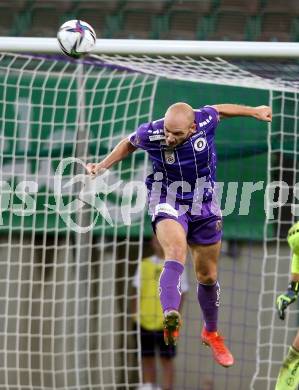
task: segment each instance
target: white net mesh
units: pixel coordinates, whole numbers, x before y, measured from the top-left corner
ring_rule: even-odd
[[[183,57],[171,56],[167,57],[159,56],[134,56],[132,55],[125,57],[118,55],[100,55],[102,56],[93,55],[93,57],[105,62],[126,68],[135,69],[140,72],[148,74],[158,75],[162,77],[205,83],[210,83],[224,85],[232,85],[250,88],[263,89],[285,90],[294,91],[298,90],[299,85],[299,81],[295,79],[289,80],[285,78],[275,78],[275,81],[271,76],[271,71],[264,77],[253,73],[221,58],[194,58],[187,56]]]
[[[298,169],[297,165],[298,147],[298,94],[285,91],[280,92],[272,91],[271,96],[273,111],[273,120],[268,141],[269,148],[268,153],[269,168],[268,173],[268,181],[272,183],[267,194],[268,200],[268,209],[264,235],[264,258],[262,270],[262,285],[259,303],[259,322],[257,368],[256,374],[252,382],[252,388],[263,388],[269,390],[274,388],[277,375],[282,362],[282,357],[285,357],[298,328],[299,309],[296,304],[290,306],[284,322],[279,320],[275,307],[275,300],[278,295],[286,290],[290,279],[291,252],[286,242],[287,230],[297,220],[298,212],[298,199],[297,195]]]
[[[146,164],[135,164],[140,157],[138,153],[129,161],[116,167],[109,179],[115,187],[112,195],[102,191],[102,200],[107,203],[113,226],[99,216],[100,206],[85,198],[79,201],[85,183],[70,183],[72,179],[84,171],[79,161],[101,159],[128,132],[133,131],[139,122],[151,119],[153,97],[157,78],[125,71],[73,64],[69,62],[22,56],[3,54],[0,60],[1,96],[1,177],[0,318],[0,346],[1,352],[0,381],[2,389],[92,389],[133,388],[140,380],[138,350],[133,340],[135,331],[130,326],[130,284],[134,266],[141,255],[141,244],[143,225],[143,213],[132,215],[132,225],[123,225],[120,209],[125,183],[145,176]],[[69,162],[61,177],[57,170],[61,161]],[[80,228],[87,227],[97,219],[96,227],[80,234]],[[116,185],[121,177],[123,181],[121,185]]]
[[[0,58],[1,159],[0,324],[0,387],[4,389],[114,389],[136,388],[141,380],[140,350],[132,324],[131,301],[136,298],[131,291],[132,276],[142,255],[144,213],[131,213],[131,224],[124,224],[122,209],[130,199],[130,188],[125,186],[132,180],[143,180],[147,172],[147,161],[141,152],[134,153],[132,158],[117,165],[101,185],[109,187],[105,194],[104,187],[92,198],[84,190],[82,161],[100,160],[127,134],[131,132],[141,123],[152,119],[157,85],[159,77],[219,85],[243,87],[245,93],[259,89],[270,90],[269,101],[275,105],[275,115],[269,141],[274,140],[269,153],[269,181],[273,179],[271,172],[280,172],[279,181],[285,169],[283,156],[289,153],[293,161],[287,169],[292,173],[292,183],[296,183],[297,129],[297,82],[259,76],[221,59],[133,56],[124,57],[103,55],[79,65],[60,58],[2,54]],[[229,390],[246,390],[251,386],[257,390],[270,389],[277,374],[278,368],[296,327],[294,310],[284,324],[275,319],[274,298],[287,285],[289,252],[280,228],[290,223],[290,216],[282,217],[280,208],[273,219],[266,221],[264,263],[262,245],[248,243],[238,261],[232,261],[231,249],[224,250],[220,267],[223,294],[220,324],[235,354],[237,365],[228,371],[214,365],[209,352],[203,351],[199,341],[199,309],[194,294],[190,293],[183,312],[184,325],[178,353],[176,375],[177,389],[219,388]],[[293,110],[285,109],[287,100],[293,102]],[[260,304],[256,304],[262,281]],[[190,285],[194,285],[189,263]],[[102,199],[109,212],[104,215]],[[259,310],[259,325],[257,338],[257,315]],[[274,223],[279,230],[269,229]],[[94,223],[93,229],[85,228]],[[78,183],[71,180],[79,178]]]

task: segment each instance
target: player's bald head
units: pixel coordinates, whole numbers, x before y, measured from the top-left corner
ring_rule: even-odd
[[[185,103],[180,102],[172,105],[168,108],[165,114],[164,121],[164,129],[166,144],[173,147],[183,142],[196,131],[195,116],[193,109],[191,106]]]
[[[187,127],[194,122],[194,118],[195,118],[193,109],[189,104],[181,102],[179,102],[170,106],[167,110],[165,114],[164,121],[167,128],[171,129],[178,128],[178,129]]]

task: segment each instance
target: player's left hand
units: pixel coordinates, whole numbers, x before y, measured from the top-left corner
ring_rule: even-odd
[[[259,106],[255,107],[255,112],[254,117],[259,120],[270,122],[272,121],[272,111],[271,107],[267,106]]]
[[[298,295],[297,291],[293,289],[293,283],[291,283],[288,289],[285,293],[278,296],[276,302],[277,309],[278,311],[278,315],[281,320],[285,320],[285,311],[289,305],[296,301]]]

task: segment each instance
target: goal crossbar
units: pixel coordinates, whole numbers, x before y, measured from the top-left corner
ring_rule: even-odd
[[[222,41],[203,41],[163,40],[146,40],[136,39],[132,40],[120,39],[98,39],[93,54],[129,54],[168,55],[182,55],[207,56],[261,58],[299,58],[299,43],[291,42],[270,42]],[[42,53],[52,53],[61,52],[56,38],[22,37],[0,37],[0,51]]]

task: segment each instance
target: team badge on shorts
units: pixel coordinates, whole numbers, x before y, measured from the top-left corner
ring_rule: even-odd
[[[216,223],[215,227],[216,231],[221,231],[223,226],[222,220],[217,220]]]
[[[194,143],[194,149],[199,152],[203,151],[205,149],[207,142],[205,138],[201,137],[199,138],[197,138]]]

